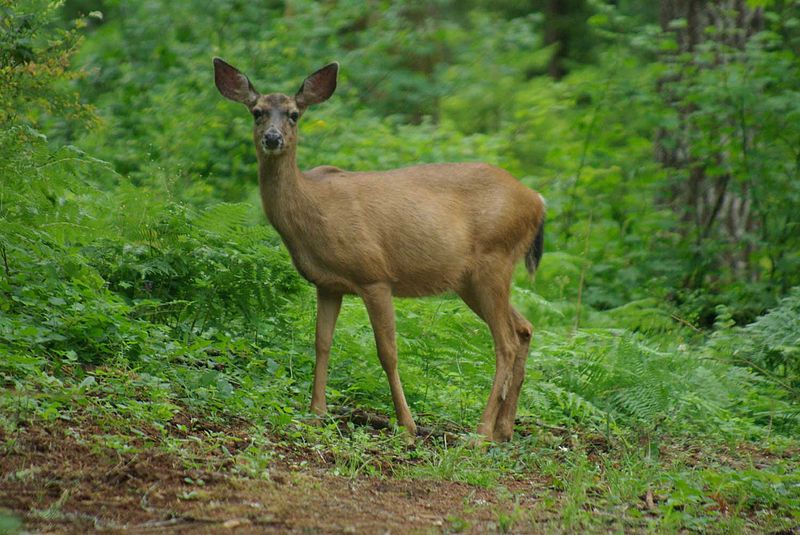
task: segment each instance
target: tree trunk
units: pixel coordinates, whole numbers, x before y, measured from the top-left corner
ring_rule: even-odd
[[[581,59],[590,56],[589,51],[581,49],[587,45],[586,34],[590,31],[587,23],[591,10],[585,0],[544,0],[543,10],[544,20],[544,45],[552,45],[554,49],[547,66],[547,72],[553,78],[558,80],[564,77],[568,72],[568,61]],[[585,42],[575,43],[581,39]]]

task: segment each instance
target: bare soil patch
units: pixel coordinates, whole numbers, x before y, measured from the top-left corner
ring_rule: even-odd
[[[537,532],[536,526],[529,524],[531,516],[518,513],[535,505],[535,497],[545,484],[535,481],[504,481],[505,499],[494,490],[455,482],[360,477],[352,479],[332,475],[325,460],[297,449],[269,467],[269,479],[243,478],[210,456],[202,467],[187,468],[185,461],[151,446],[146,436],[124,449],[101,446],[91,439],[104,431],[84,424],[25,428],[0,439],[6,446],[0,453],[0,508],[21,518],[27,530],[51,533],[79,533],[96,530],[112,532],[161,533],[267,532],[294,533],[436,533],[446,531],[484,533],[514,525],[514,532]],[[243,441],[232,432],[229,447],[235,449]],[[508,492],[518,497],[514,502],[507,499]]]

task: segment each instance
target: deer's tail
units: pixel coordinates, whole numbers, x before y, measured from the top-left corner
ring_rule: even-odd
[[[545,215],[544,199],[539,195],[542,202],[541,213],[536,234],[525,256],[525,266],[529,273],[534,274],[538,267],[543,254],[544,237]]]

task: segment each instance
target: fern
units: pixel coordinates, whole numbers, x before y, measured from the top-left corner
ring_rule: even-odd
[[[630,302],[624,305],[606,311],[609,317],[616,321],[618,326],[635,331],[648,332],[667,332],[673,329],[675,325],[668,312],[653,298],[647,298]]]
[[[254,222],[251,219],[251,209],[249,205],[238,203],[218,203],[206,209],[198,216],[194,220],[194,225],[200,230],[204,232],[215,234],[224,239],[234,239],[238,240],[243,230],[252,226]]]
[[[605,418],[607,413],[597,406],[590,400],[578,393],[559,386],[552,383],[544,382],[536,385],[537,390],[542,391],[551,405],[550,410],[555,407],[569,419],[583,423],[601,423]]]
[[[529,398],[559,400],[557,404],[568,417],[600,422],[608,417],[647,428],[665,425],[682,425],[688,418],[694,426],[712,428],[718,425],[718,416],[734,408],[739,395],[756,385],[757,379],[746,370],[713,360],[699,358],[695,353],[677,350],[658,350],[648,345],[637,335],[627,331],[595,329],[577,332],[569,342],[549,341],[552,346],[537,349],[535,363],[547,383],[527,385]],[[535,390],[548,391],[549,398],[535,395]],[[553,405],[549,401],[547,406],[538,409],[550,411]]]
[[[796,287],[773,309],[743,329],[745,337],[751,338],[752,343],[751,350],[753,359],[762,362],[768,368],[773,370],[782,367],[785,374],[792,373],[795,381],[800,381],[800,287]]]

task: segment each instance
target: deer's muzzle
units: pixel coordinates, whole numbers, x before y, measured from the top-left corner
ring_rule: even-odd
[[[263,148],[267,151],[276,151],[282,149],[284,144],[284,139],[280,132],[274,129],[269,129],[264,135],[262,139],[262,144]]]

